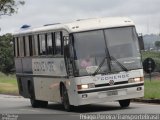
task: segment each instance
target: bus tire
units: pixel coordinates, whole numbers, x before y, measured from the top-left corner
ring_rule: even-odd
[[[41,107],[39,106],[41,105],[39,100],[37,100],[30,98],[30,102],[32,107],[35,108]]]
[[[38,107],[46,108],[48,105],[48,101],[44,101],[32,99],[30,99],[31,104],[33,108],[40,108]]]
[[[119,100],[119,103],[122,108],[124,108],[129,107],[130,103],[130,99],[125,99],[127,100]]]
[[[71,107],[72,107],[69,102],[69,100],[67,90],[65,86],[62,86],[62,103],[64,107],[64,108],[67,112],[71,111]]]
[[[40,103],[40,107],[45,108],[48,106],[48,101],[39,101]]]

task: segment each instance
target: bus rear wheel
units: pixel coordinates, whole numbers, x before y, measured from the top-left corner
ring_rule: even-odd
[[[46,108],[48,106],[48,102],[46,101],[37,100],[33,99],[30,99],[31,104],[33,108],[37,108],[39,107]]]
[[[130,103],[130,99],[125,99],[127,100],[119,100],[119,103],[122,108],[124,108],[129,107]]]
[[[48,101],[40,101],[40,107],[45,108],[48,106]]]
[[[30,100],[31,105],[33,108],[37,108],[40,107],[40,101],[39,100],[31,99]]]
[[[65,110],[69,112],[70,110],[71,112],[71,107],[72,107],[69,102],[69,100],[67,90],[65,86],[63,86],[62,89],[62,103],[64,107]]]

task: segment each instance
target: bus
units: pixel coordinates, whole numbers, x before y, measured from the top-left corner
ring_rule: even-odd
[[[114,101],[118,101],[121,107],[129,107],[131,99],[145,96],[144,95],[144,78],[138,39],[134,22],[128,18],[124,17],[106,17],[102,18],[85,19],[63,24],[57,23],[53,24],[49,24],[36,28],[25,25],[19,30],[14,33],[14,41],[15,65],[17,81],[18,82],[19,94],[25,98],[29,98],[31,103],[32,107],[47,107],[48,102],[55,102],[62,103],[66,111],[70,111],[75,106]]]

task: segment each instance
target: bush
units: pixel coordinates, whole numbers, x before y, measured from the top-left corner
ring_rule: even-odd
[[[13,72],[14,64],[14,55],[13,50],[14,52],[13,47],[12,43],[11,45],[13,37],[11,34],[10,34],[5,34],[7,35],[0,36],[0,71],[6,74],[12,73]]]

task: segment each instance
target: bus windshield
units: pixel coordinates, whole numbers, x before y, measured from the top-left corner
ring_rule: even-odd
[[[107,57],[111,59],[106,59],[101,67],[97,73],[98,74],[102,73],[115,72],[123,71],[122,67],[118,64],[120,64],[126,68],[127,70],[131,70],[141,68],[140,54],[139,51],[138,41],[135,29],[134,27],[123,27],[121,28],[116,28],[101,30],[90,31],[86,32],[74,33],[74,39],[75,59],[76,67],[79,72],[79,76],[81,76],[91,74],[95,72],[105,57]],[[113,59],[110,58],[115,58]],[[108,66],[110,65],[111,67]]]

